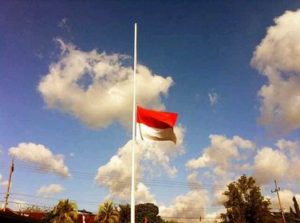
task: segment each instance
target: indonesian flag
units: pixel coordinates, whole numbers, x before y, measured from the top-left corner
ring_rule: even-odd
[[[173,130],[173,128],[176,122],[178,114],[177,113],[149,110],[138,106],[137,109],[137,124],[138,122],[137,131],[138,133],[143,140],[145,138],[158,141],[164,141],[168,140],[172,141],[176,144],[176,136]]]

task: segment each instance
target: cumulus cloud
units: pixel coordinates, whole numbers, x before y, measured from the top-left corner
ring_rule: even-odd
[[[194,190],[198,189],[202,189],[201,184],[199,181],[198,177],[198,173],[194,171],[195,172],[190,173],[187,177],[187,180],[189,187],[190,188]]]
[[[60,154],[56,155],[51,152],[51,150],[43,145],[39,144],[29,143],[21,143],[16,147],[11,147],[9,150],[10,155],[11,155],[20,160],[27,162],[34,165],[34,167],[41,171],[54,173],[64,177],[70,176],[70,174],[68,168],[65,164],[63,155]]]
[[[220,215],[221,213],[225,213],[227,211],[223,208],[218,209],[217,211],[206,214],[205,219],[200,222],[203,223],[201,222],[205,223],[217,223],[221,221],[219,221],[220,219]]]
[[[267,183],[273,181],[274,179],[278,179],[278,180],[282,179],[285,175],[289,167],[289,161],[286,155],[280,151],[276,150],[274,150],[271,148],[265,147],[258,152],[255,158],[254,167],[254,175],[256,179],[259,183]]]
[[[156,203],[156,202],[155,198],[153,194],[151,194],[150,190],[144,183],[140,182],[137,183],[135,198],[138,204],[139,203]]]
[[[212,181],[211,190],[211,203],[214,205],[222,205],[226,198],[223,193],[226,189],[226,185],[230,182],[236,179],[240,175],[251,171],[251,160],[248,159],[254,154],[256,146],[252,141],[243,138],[239,136],[235,136],[231,138],[221,135],[210,135],[210,145],[202,150],[202,154],[197,158],[187,161],[186,166],[189,170],[195,171],[205,169],[204,173],[201,171],[203,173],[203,177],[208,178],[209,181]]]
[[[208,95],[211,106],[213,106],[218,102],[218,98],[219,98],[217,93],[215,92],[210,92]]]
[[[282,139],[280,139],[276,144],[277,147],[282,150],[297,150],[295,149],[300,148],[299,142],[297,141],[293,141]]]
[[[293,197],[294,195],[299,203],[300,199],[300,194],[296,194],[289,190],[281,190],[279,191],[281,203],[284,210],[285,211],[289,211],[289,209],[291,206],[294,210],[293,201]],[[271,205],[272,209],[278,210],[279,208],[279,204],[278,199],[276,194],[274,194],[274,195],[271,199]]]
[[[268,83],[262,86],[258,94],[261,100],[260,112],[261,110],[260,122],[264,125],[271,127],[273,131],[281,131],[277,133],[287,133],[300,127],[300,118],[299,114],[300,106],[300,50],[300,44],[299,40],[300,36],[300,29],[294,28],[300,26],[300,10],[295,11],[287,11],[282,15],[274,20],[276,24],[268,28],[266,36],[256,48],[251,63],[256,69],[268,78]]]
[[[218,206],[222,206],[223,208],[223,204],[228,200],[228,197],[223,194],[227,189],[228,191],[228,186],[231,182],[236,181],[242,174],[238,171],[240,170],[236,170],[233,175],[229,173],[221,178],[217,178],[214,182],[211,188],[212,193],[212,197],[211,201],[212,205]]]
[[[228,199],[222,193],[227,189],[226,185],[240,177],[241,174],[252,175],[263,188],[273,183],[274,179],[280,182],[284,182],[291,185],[300,180],[300,175],[299,171],[300,165],[300,157],[299,142],[283,139],[278,140],[272,147],[267,147],[257,148],[254,143],[239,136],[235,136],[232,138],[227,138],[221,135],[210,135],[210,144],[208,147],[204,148],[202,153],[198,158],[189,160],[186,165],[191,172],[188,177],[188,181],[189,185],[195,185],[200,190],[199,184],[192,184],[197,181],[197,174],[201,174],[201,179],[206,179],[210,182],[212,182],[210,189],[210,201],[212,205],[221,205]],[[281,192],[285,203],[290,205],[292,201],[292,193],[284,190]],[[272,198],[272,207],[276,206],[276,200]]]
[[[217,175],[221,175],[226,174],[224,173],[232,167],[231,163],[232,159],[237,159],[237,160],[241,159],[239,150],[252,150],[255,148],[255,144],[249,140],[246,140],[238,136],[234,136],[231,140],[222,135],[210,135],[209,137],[211,141],[211,145],[205,149],[202,155],[196,159],[189,160],[186,165],[188,168],[193,170],[206,167],[214,167],[214,171]]]
[[[135,155],[137,161],[135,167],[136,196],[137,202],[155,202],[155,198],[150,192],[149,188],[143,183],[144,173],[147,169],[147,177],[153,177],[163,172],[170,176],[174,176],[178,170],[171,164],[171,158],[182,153],[183,149],[181,144],[176,145],[171,142],[161,142],[139,141],[136,145]],[[95,181],[101,186],[105,186],[108,190],[111,197],[127,201],[130,197],[131,173],[131,161],[132,141],[130,141],[119,149],[116,155],[113,156],[107,164],[100,166],[95,177]],[[176,127],[175,130],[179,143],[183,142],[184,129],[181,127]]]
[[[173,218],[178,220],[178,216],[179,217],[186,220],[187,218],[193,219],[198,222],[200,217],[204,218],[205,214],[205,208],[209,201],[208,196],[207,190],[203,189],[198,179],[197,173],[194,172],[187,176],[188,183],[190,187],[190,191],[183,195],[177,196],[170,206],[161,205],[159,208],[161,217]]]
[[[208,201],[208,196],[205,190],[192,190],[186,193],[187,194],[177,196],[174,201],[170,206],[159,206],[160,214],[163,217],[174,218],[178,220],[178,217],[185,218],[194,218],[198,220],[201,216],[203,218],[205,215],[205,206],[207,205]]]
[[[62,185],[58,184],[49,184],[51,185],[43,186],[42,187],[38,189],[37,194],[39,196],[43,196],[41,197],[47,198],[51,197],[56,194],[61,192],[64,191],[64,187]]]
[[[108,188],[109,192],[112,197],[118,197],[121,199],[126,199],[130,193],[131,173],[131,154],[132,142],[130,141],[125,145],[121,148],[119,150],[116,155],[113,156],[108,163],[100,167],[99,168],[96,176],[95,177],[96,182],[100,185],[103,185]],[[135,181],[140,178],[141,172],[141,168],[136,168],[135,175]],[[138,148],[136,155],[138,158],[140,155],[140,151]]]
[[[109,126],[114,120],[126,126],[129,125],[132,114],[132,96],[133,74],[132,67],[128,65],[130,57],[126,55],[116,54],[98,53],[95,49],[89,52],[85,52],[78,49],[73,45],[64,43],[61,39],[57,39],[61,46],[61,58],[56,62],[51,64],[49,68],[49,72],[43,77],[39,84],[38,89],[47,105],[50,109],[56,109],[74,116],[90,127],[97,128],[103,128]],[[159,109],[165,108],[161,101],[161,96],[167,94],[169,89],[173,82],[171,77],[163,77],[152,72],[148,67],[139,64],[137,68],[137,100],[138,104],[148,107]]]
[[[224,187],[222,184],[222,187],[218,187],[214,186],[213,189],[213,198],[212,203],[215,205],[223,205],[228,199],[228,197],[224,195],[224,190],[225,192],[228,188],[224,185]]]
[[[277,148],[265,147],[258,151],[254,159],[253,170],[253,174],[254,176],[260,184],[265,184],[273,182],[274,179],[287,181],[292,182],[300,179],[300,174],[298,170],[300,167],[300,156],[298,148],[299,148],[298,142],[281,139],[276,144]]]

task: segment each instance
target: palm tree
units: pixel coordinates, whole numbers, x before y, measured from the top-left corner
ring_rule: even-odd
[[[55,223],[75,223],[77,220],[77,207],[76,203],[72,202],[67,199],[65,200],[60,200],[59,202],[50,212],[48,216],[48,221],[46,222]]]
[[[96,217],[95,222],[100,223],[118,223],[119,217],[119,213],[116,207],[113,203],[112,201],[106,201],[101,205],[100,205],[98,213]]]

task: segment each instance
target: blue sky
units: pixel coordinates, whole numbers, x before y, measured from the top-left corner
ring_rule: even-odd
[[[164,208],[164,215],[184,215],[176,209],[176,197],[180,196],[189,205],[189,192],[205,197],[198,208],[204,207],[203,216],[209,216],[221,208],[215,200],[214,186],[220,187],[244,172],[258,177],[268,192],[273,182],[265,177],[266,169],[275,169],[265,159],[277,158],[282,166],[267,175],[279,177],[287,196],[300,192],[294,181],[298,176],[286,179],[287,163],[298,163],[293,159],[300,149],[298,144],[300,123],[293,111],[298,108],[297,99],[300,94],[298,88],[300,70],[297,66],[297,48],[299,44],[293,37],[299,35],[295,24],[300,24],[297,10],[300,6],[298,1],[238,1],[121,1],[26,1],[8,1],[3,3],[0,12],[0,132],[2,185],[7,179],[11,148],[21,148],[16,156],[16,170],[13,178],[12,199],[27,202],[51,206],[60,198],[76,199],[79,207],[95,211],[100,203],[111,194],[113,177],[101,183],[94,180],[98,167],[106,167],[102,177],[114,173],[109,171],[110,160],[116,153],[120,160],[126,159],[117,153],[130,139],[130,129],[125,127],[128,115],[114,100],[101,104],[105,94],[95,89],[97,98],[86,97],[92,101],[76,99],[83,105],[73,104],[73,89],[62,87],[59,92],[52,86],[60,82],[45,82],[45,77],[54,75],[50,67],[61,63],[70,64],[73,55],[90,58],[97,50],[95,63],[122,63],[120,70],[131,71],[132,57],[124,61],[117,56],[124,55],[133,56],[133,24],[138,21],[138,62],[144,66],[149,77],[160,76],[165,86],[163,90],[157,85],[148,86],[141,97],[141,103],[149,107],[157,108],[163,106],[168,110],[178,112],[180,129],[185,129],[183,142],[172,151],[168,148],[158,146],[164,159],[169,159],[158,175],[154,165],[161,157],[150,149],[144,148],[143,153],[150,155],[141,165],[141,181],[155,202]],[[61,160],[60,154],[64,155],[63,164],[72,176],[68,178],[61,177],[60,167],[51,173],[43,164],[38,144],[52,153],[54,159]],[[38,193],[39,188],[52,184],[60,185],[56,192],[65,189],[59,193],[49,193],[47,199],[41,198],[45,192]],[[194,177],[203,189],[197,194],[186,182]],[[109,105],[125,119],[120,121],[108,111],[96,106]],[[226,145],[229,152],[227,161],[216,158]],[[87,85],[102,80],[88,77],[80,84]],[[92,113],[87,107],[95,104],[95,110],[101,115],[91,119]],[[113,190],[115,202],[124,202],[124,197]],[[56,72],[66,75],[74,74],[58,66]],[[248,168],[234,170],[233,164],[247,164]],[[114,90],[122,82],[108,82]],[[263,86],[276,90],[259,93]],[[198,159],[198,164],[188,166],[187,162]],[[204,155],[211,157],[205,161],[198,158]],[[274,26],[274,32],[266,32],[269,26]],[[171,175],[168,169],[176,168],[177,172]],[[292,152],[287,152],[286,147],[296,147]],[[288,48],[296,49],[294,53],[284,51]],[[222,167],[226,173],[215,174]],[[277,23],[273,22],[276,17],[283,18]],[[172,78],[172,83],[167,84],[167,77]],[[118,72],[104,74],[119,76]],[[30,154],[34,152],[34,158],[28,156],[26,150]],[[292,33],[286,34],[279,38],[279,33]],[[92,128],[90,121],[98,126]],[[113,54],[118,58],[107,58]],[[103,124],[105,119],[109,120],[107,125]],[[39,88],[44,81],[44,89]],[[215,99],[211,102],[209,95]],[[156,96],[148,96],[155,92]],[[205,155],[205,147],[209,150]],[[129,169],[129,165],[122,168]]]

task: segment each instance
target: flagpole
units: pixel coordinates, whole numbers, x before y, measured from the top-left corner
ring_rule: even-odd
[[[134,58],[133,77],[133,108],[132,127],[132,165],[131,184],[131,223],[135,223],[135,157],[136,137],[136,76],[137,56],[137,23],[135,23],[134,26]]]

